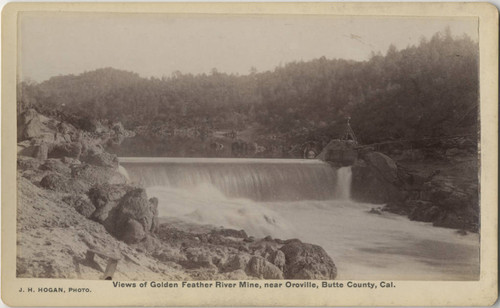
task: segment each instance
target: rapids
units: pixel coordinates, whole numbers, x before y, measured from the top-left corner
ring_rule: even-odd
[[[387,213],[380,215],[367,213],[375,205],[355,202],[350,199],[351,167],[345,167],[335,170],[326,163],[316,160],[265,159],[167,158],[120,158],[121,170],[130,180],[146,187],[148,195],[159,198],[159,215],[178,217],[193,223],[209,224],[244,230],[249,234],[259,237],[270,235],[276,238],[296,238],[322,246],[332,258],[338,267],[338,279],[361,279],[452,280],[478,280],[479,270],[479,238],[478,234],[458,235],[453,229],[437,228],[425,223],[410,221],[404,217]]]

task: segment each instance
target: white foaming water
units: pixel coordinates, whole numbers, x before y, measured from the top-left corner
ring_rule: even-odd
[[[340,168],[336,173],[328,165],[315,161],[268,160],[264,163],[258,160],[228,159],[223,163],[206,159],[201,163],[195,159],[175,159],[174,163],[165,158],[158,161],[143,158],[123,163],[131,180],[146,185],[148,194],[159,199],[159,216],[175,216],[190,222],[245,230],[248,234],[260,237],[268,235],[281,239],[295,238],[322,246],[332,258],[338,267],[338,279],[399,279],[422,280],[478,280],[479,270],[479,238],[477,234],[461,236],[451,229],[437,228],[425,223],[413,222],[404,217],[386,213],[379,215],[367,213],[374,205],[349,201],[351,177],[351,167]]]
[[[128,174],[127,170],[121,165],[119,165],[118,168],[118,172],[124,176],[127,180],[128,181],[130,181],[130,176]]]
[[[350,200],[351,196],[352,169],[350,165],[346,167],[342,167],[337,170],[337,182],[335,190],[335,196],[337,199],[344,200]]]
[[[278,213],[268,208],[263,204],[252,201],[248,199],[227,198],[218,190],[214,186],[207,184],[202,184],[192,189],[183,189],[160,186],[151,187],[147,189],[148,195],[157,197],[159,201],[159,216],[171,216],[181,218],[189,222],[201,224],[209,224],[239,230],[245,230],[249,235],[253,235],[259,237],[276,234],[292,234],[292,229],[286,221]]]

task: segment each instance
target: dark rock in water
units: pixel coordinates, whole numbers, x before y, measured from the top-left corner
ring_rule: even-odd
[[[404,182],[399,178],[407,176],[399,168],[394,161],[388,156],[378,152],[369,151],[362,154],[363,160],[359,160],[352,167],[352,197],[357,200],[378,203],[399,202],[404,200],[408,196],[402,187]]]
[[[47,129],[43,124],[38,113],[33,109],[29,109],[17,117],[17,140],[20,141],[33,138],[42,135]]]
[[[419,200],[409,200],[404,204],[411,210],[408,216],[410,220],[413,220],[427,222],[431,222],[435,220],[441,213],[441,209],[430,202]]]
[[[283,279],[283,274],[281,270],[276,266],[267,261],[263,258],[258,256],[253,256],[248,263],[245,271],[247,275],[262,279]]]
[[[409,219],[412,220],[427,222],[432,222],[439,218],[442,214],[442,210],[437,206],[432,205],[426,208],[415,208],[409,215]]]
[[[370,163],[359,159],[356,164],[352,166],[352,182],[351,191],[352,197],[356,200],[374,203],[383,203],[400,201],[404,200],[405,196],[404,192],[396,185],[397,181],[397,174],[394,168],[395,164],[390,158],[380,153],[374,152],[364,155],[370,157]]]
[[[454,212],[448,212],[444,213],[439,217],[433,221],[433,225],[436,226],[450,228],[458,229],[462,229],[465,227],[467,227],[467,223],[464,217]]]
[[[382,209],[382,211],[386,211],[392,213],[400,215],[408,215],[410,211],[410,209],[409,208],[405,206],[403,202],[396,202],[392,203],[393,202],[386,204]]]
[[[128,220],[124,222],[121,226],[121,239],[127,243],[131,244],[134,243],[140,242],[142,240],[146,237],[146,233],[142,224],[136,220],[131,218],[128,219]]]
[[[398,170],[396,163],[392,159],[386,155],[379,152],[368,152],[363,157],[367,164],[371,166],[377,170],[384,179],[390,183],[396,183],[398,180],[397,172]]]
[[[71,174],[71,168],[69,167],[59,159],[47,159],[40,167],[41,170],[46,170],[51,171],[68,176]]]
[[[82,147],[81,143],[77,142],[65,142],[63,143],[53,144],[49,150],[48,155],[49,158],[58,158],[69,157],[79,159],[82,151]]]
[[[63,198],[62,200],[66,203],[74,208],[79,213],[87,218],[88,218],[93,214],[96,209],[94,205],[90,202],[89,198],[85,195],[71,195]]]
[[[86,186],[78,180],[72,179],[59,174],[50,174],[43,177],[39,185],[44,188],[60,192],[79,194],[86,192]]]
[[[332,259],[328,255],[322,247],[315,245],[303,243],[299,241],[291,241],[279,249],[285,254],[286,262],[284,269],[284,277],[287,279],[315,279],[324,280],[335,279],[337,275],[337,269]]]
[[[381,215],[382,213],[381,209],[379,208],[371,208],[369,212],[368,213]]]

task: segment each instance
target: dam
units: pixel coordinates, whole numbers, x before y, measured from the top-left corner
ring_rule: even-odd
[[[455,230],[435,227],[427,223],[411,221],[404,217],[388,213],[380,215],[369,213],[370,209],[381,205],[357,202],[350,197],[352,174],[350,166],[335,168],[320,160],[306,159],[195,158],[171,158],[123,157],[119,159],[121,171],[130,180],[146,188],[149,197],[158,197],[159,216],[179,218],[187,222],[243,230],[256,237],[270,236],[283,239],[295,238],[322,246],[335,262],[339,272],[338,279],[459,280],[477,279],[479,274],[479,234],[458,235]]]

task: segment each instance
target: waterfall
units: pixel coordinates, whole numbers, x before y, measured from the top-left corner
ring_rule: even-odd
[[[125,177],[127,181],[130,181],[130,176],[128,174],[127,170],[121,165],[119,165],[118,168],[118,172]]]
[[[339,268],[339,279],[403,279],[448,280],[479,279],[479,234],[458,235],[452,229],[438,228],[387,213],[376,215],[368,213],[374,205],[349,201],[352,175],[351,167],[333,168],[328,164],[319,160],[284,159],[210,158],[120,158],[120,172],[145,187],[148,196],[158,198],[158,217],[175,217],[184,222],[243,230],[254,237],[264,237],[268,235],[281,239],[298,238],[303,241],[319,245],[334,259]],[[442,258],[451,254],[454,258]]]
[[[227,197],[238,198],[247,198],[256,201],[285,201],[308,200],[326,200],[335,198],[334,191],[337,176],[334,170],[326,163],[319,160],[287,159],[250,159],[242,158],[234,159],[206,158],[120,158],[120,162],[131,181],[136,182],[145,187],[161,186],[165,187],[187,189],[194,189],[202,185],[209,185],[221,192]]]
[[[352,172],[351,166],[346,166],[348,167],[342,167],[337,170],[337,182],[335,192],[336,199],[347,200],[349,200],[351,195]]]

